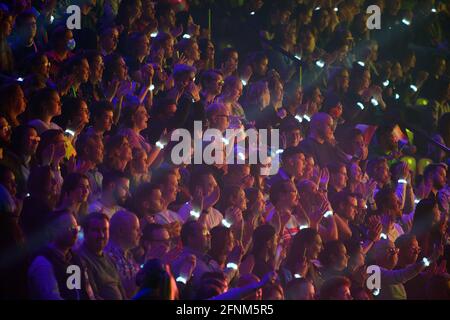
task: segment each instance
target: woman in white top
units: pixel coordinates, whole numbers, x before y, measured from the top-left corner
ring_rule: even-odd
[[[60,97],[57,91],[53,89],[49,88],[43,88],[38,91],[32,96],[29,110],[30,110],[30,120],[28,124],[36,129],[40,136],[44,131],[52,129],[57,129],[62,130],[58,125],[52,122],[52,119],[57,116],[61,115],[61,102]]]

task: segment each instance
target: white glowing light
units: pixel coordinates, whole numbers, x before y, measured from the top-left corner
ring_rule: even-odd
[[[52,14],[50,17],[50,23],[52,24],[53,23],[55,18],[54,17]]]
[[[357,62],[360,66],[365,67],[365,63],[363,61],[359,61]]]
[[[387,239],[387,235],[385,233],[381,233],[380,238],[383,239]]]
[[[163,149],[165,146],[162,142],[158,141],[157,141],[155,145],[160,149]]]
[[[310,227],[307,225],[300,225],[299,229],[301,229],[299,230],[305,229]]]
[[[241,160],[245,160],[245,155],[241,152],[239,152],[238,155]]]
[[[437,9],[436,8],[432,8],[431,11],[432,13],[436,13],[437,11]]]
[[[414,85],[410,85],[410,88],[415,92],[419,91],[418,90],[418,88]]]
[[[361,102],[357,102],[357,106],[362,110],[364,110],[364,106]]]
[[[372,292],[374,296],[378,296],[380,292],[380,290],[378,289],[374,289],[374,291]]]
[[[296,273],[295,275],[294,273],[294,278],[299,279],[303,277],[301,275]]]
[[[401,97],[400,96],[397,92],[395,95],[395,99],[397,100]]]
[[[157,36],[158,32],[156,31],[152,33],[149,35],[153,38],[155,38]]]
[[[227,264],[226,267],[231,269],[236,270],[238,269],[238,265],[235,263],[230,262],[230,263]]]
[[[251,15],[255,15],[255,11],[251,11],[250,14]]]
[[[397,182],[401,184],[407,184],[408,183],[406,179],[398,179],[398,181]]]
[[[431,262],[428,258],[424,257],[422,260],[423,264],[427,267],[431,264]]]
[[[302,57],[296,54],[294,57],[298,60],[301,61],[302,58],[300,58]]]
[[[191,216],[197,219],[200,217],[200,212],[195,210],[191,210],[190,213]]]
[[[415,199],[414,202],[416,204],[418,204],[420,201],[420,199]]]
[[[247,81],[246,81],[242,79],[241,78],[241,82],[243,86],[246,86],[247,85]]]
[[[155,87],[152,83],[149,87],[149,90],[152,91],[156,88]]]
[[[20,77],[16,79],[17,81],[22,82],[25,80],[21,77]]]
[[[325,62],[322,60],[318,60],[317,62],[316,60],[316,65],[321,68],[323,68],[325,66]]]
[[[402,18],[402,23],[408,26],[410,25],[410,21],[404,18],[403,20]]]
[[[390,83],[390,82],[391,81],[387,80],[383,82],[383,86],[387,87]]]
[[[67,129],[66,128],[65,133],[66,133],[71,136],[74,137],[75,136],[75,132],[73,130]]]
[[[296,114],[295,119],[301,123],[303,120],[302,116],[298,115],[297,116]]]
[[[308,115],[304,115],[303,118],[304,119],[309,122],[311,120],[309,116]]]
[[[333,215],[333,211],[329,210],[326,212],[325,212],[324,216],[325,218],[329,217]]]
[[[340,11],[339,10],[338,7],[335,7],[334,10],[336,12]]]
[[[279,149],[277,150],[276,150],[275,154],[280,154],[284,152],[284,150],[283,149]]]
[[[374,98],[372,98],[371,101],[372,105],[377,106],[379,105],[378,101]]]
[[[185,277],[179,276],[176,280],[177,282],[181,282],[181,283],[185,284],[187,283],[187,279]]]
[[[228,139],[223,137],[222,140],[222,141],[225,145],[229,145],[229,140]]]
[[[189,39],[192,37],[188,34],[184,34],[183,37],[183,39]]]
[[[226,228],[230,228],[232,224],[230,223],[225,219],[222,220],[222,225],[226,227]]]
[[[317,11],[321,9],[321,7],[319,6],[315,8],[314,11]]]

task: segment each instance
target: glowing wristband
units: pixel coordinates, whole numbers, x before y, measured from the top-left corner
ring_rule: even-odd
[[[222,220],[222,225],[226,227],[226,228],[230,228],[232,224],[230,223],[225,219]]]
[[[231,263],[228,263],[226,267],[231,269],[236,270],[238,269],[238,265],[235,263],[229,262]]]
[[[301,229],[299,230],[305,229],[309,227],[309,225],[300,225],[299,229]]]
[[[296,273],[295,275],[294,273],[294,278],[299,279],[303,277],[301,275]]]
[[[332,216],[333,215],[333,211],[329,210],[325,212],[323,216],[326,218]]]
[[[187,282],[187,279],[185,277],[179,276],[176,280],[176,282],[180,282],[184,284],[188,283]]]
[[[386,234],[385,233],[381,233],[380,238],[383,239],[387,239],[388,238]]]
[[[160,149],[162,149],[166,146],[164,144],[159,141],[157,141],[155,145]]]
[[[431,262],[428,258],[424,257],[422,260],[422,262],[426,268],[427,267],[431,264]]]
[[[191,210],[190,213],[191,216],[197,219],[200,217],[200,212],[193,210]]]
[[[407,184],[408,183],[406,179],[398,179],[398,181],[396,182],[403,184]]]

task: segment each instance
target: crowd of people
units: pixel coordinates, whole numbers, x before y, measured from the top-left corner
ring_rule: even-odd
[[[292,0],[194,1],[106,0],[3,0],[0,7],[0,299],[85,300],[227,300],[295,300],[450,299],[448,216],[450,203],[449,167],[450,129],[450,98],[449,59],[450,5],[444,0]],[[216,139],[201,142],[204,150],[213,144],[231,152],[234,163],[177,163],[173,158],[173,133],[181,127],[196,135],[195,121],[201,121],[200,130],[215,129],[225,136],[226,130],[268,129],[280,131],[277,149],[271,142],[242,150],[236,140]],[[368,5],[378,5],[381,13],[380,29],[368,29]],[[272,163],[249,163],[250,156],[264,148]],[[368,285],[373,264],[378,267],[379,287]],[[275,161],[280,161],[276,174],[263,174]],[[81,28],[69,29],[67,21],[81,20]],[[69,5],[78,5],[80,17],[67,9]]]

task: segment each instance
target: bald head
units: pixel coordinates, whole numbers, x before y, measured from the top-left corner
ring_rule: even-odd
[[[112,240],[118,245],[122,247],[122,249],[127,250],[131,249],[135,247],[139,244],[141,233],[140,229],[139,220],[135,214],[129,211],[121,210],[114,214],[110,221],[110,235]]]
[[[331,116],[327,113],[320,112],[313,115],[311,121],[310,128],[312,136],[321,140],[328,141],[332,140],[334,138],[333,133],[333,120]]]

